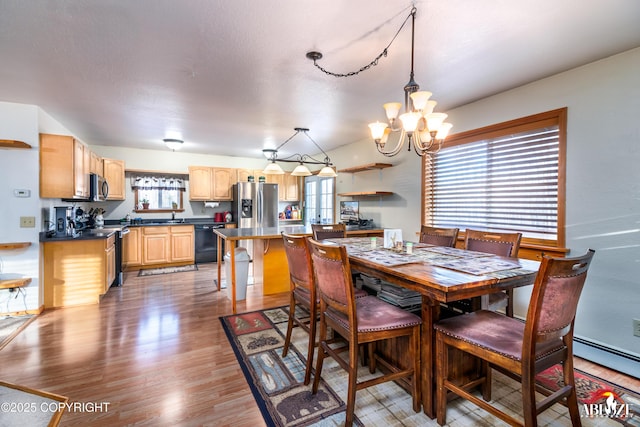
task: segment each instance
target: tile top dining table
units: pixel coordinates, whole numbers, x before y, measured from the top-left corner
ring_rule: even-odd
[[[369,238],[355,237],[329,240],[346,247],[352,269],[356,271],[400,286],[418,292],[422,297],[421,314],[423,322],[421,344],[422,380],[422,391],[423,411],[431,418],[435,417],[434,397],[435,393],[435,372],[434,359],[435,343],[433,335],[433,324],[440,319],[440,304],[480,296],[484,307],[490,293],[533,284],[539,265],[538,261],[501,257],[484,253],[417,243],[413,244],[412,253],[407,253],[406,246],[401,250],[382,248],[379,243],[374,249]]]

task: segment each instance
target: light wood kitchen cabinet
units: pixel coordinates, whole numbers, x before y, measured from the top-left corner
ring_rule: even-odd
[[[109,191],[108,200],[125,200],[125,161],[119,160],[104,158],[103,161],[103,175],[109,186]]]
[[[125,234],[123,240],[123,268],[134,267],[142,264],[142,255],[141,232],[142,228],[138,227],[128,227],[129,233]]]
[[[263,170],[243,169],[237,169],[236,172],[236,182],[248,182],[249,180],[249,176],[253,176],[255,182],[258,182],[260,176],[266,176],[263,172]]]
[[[65,307],[69,306],[99,303],[101,295],[105,294],[115,279],[115,234],[110,237],[103,239],[53,241],[43,243],[43,265],[44,301],[45,308]]]
[[[142,232],[142,265],[157,264],[166,264],[170,263],[170,241],[169,226],[152,226],[150,227],[143,227]]]
[[[278,184],[279,201],[300,201],[300,195],[299,184],[300,180],[299,177],[290,175],[292,174],[287,172],[285,174],[279,175],[266,175],[266,183],[274,183]]]
[[[130,234],[124,237],[130,239],[125,241],[125,262],[130,260],[139,254],[141,262],[137,263],[144,266],[164,264],[189,264],[195,262],[194,243],[194,227],[190,224],[184,225],[159,226],[137,227],[130,227]],[[141,243],[137,245],[132,241],[131,231],[138,230],[140,237],[136,239]],[[136,262],[135,260],[126,264],[127,267],[135,266]],[[132,256],[134,251],[136,251],[135,256]]]
[[[229,201],[233,199],[232,189],[232,185],[237,182],[237,174],[236,169],[230,168],[218,168],[202,166],[189,166],[189,199],[193,201]]]
[[[171,255],[170,260],[172,263],[177,262],[194,262],[195,258],[195,253],[194,238],[195,234],[193,225],[188,225],[184,226],[170,226],[171,246]]]
[[[102,158],[95,153],[94,152],[90,152],[90,172],[94,174],[96,174],[102,176],[104,175],[103,160]]]
[[[91,158],[89,149],[84,144],[70,136],[46,134],[40,134],[40,198],[57,198],[68,199],[77,198],[81,199],[89,197],[89,175]]]

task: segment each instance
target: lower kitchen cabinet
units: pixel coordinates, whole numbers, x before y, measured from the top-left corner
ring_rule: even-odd
[[[101,295],[105,294],[115,279],[115,234],[110,237],[103,239],[81,240],[68,240],[43,243],[43,256],[44,304],[45,308],[53,308],[98,303]]]
[[[125,269],[135,269],[142,266],[190,264],[195,262],[194,239],[194,227],[190,223],[185,225],[129,227],[129,233],[125,235],[123,257]]]

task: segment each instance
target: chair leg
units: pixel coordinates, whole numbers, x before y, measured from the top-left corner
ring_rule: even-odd
[[[441,426],[445,425],[446,421],[447,390],[444,383],[448,376],[448,348],[444,341],[440,332],[436,332],[436,355],[435,359],[436,367],[436,415],[437,423]]]
[[[481,374],[484,378],[484,382],[481,387],[482,395],[484,400],[488,402],[491,401],[492,387],[492,370],[489,364],[485,361],[481,361]]]
[[[351,427],[353,423],[354,412],[355,408],[356,386],[357,382],[358,356],[360,346],[352,341],[349,346],[349,362],[347,402],[345,416],[345,427]]]
[[[571,386],[571,391],[567,398],[567,406],[569,410],[570,416],[572,423],[572,427],[581,426],[581,416],[578,407],[578,402],[577,398],[574,373],[572,360],[574,356],[570,355],[567,360],[563,364],[563,371],[564,383]]]
[[[320,326],[319,337],[318,352],[317,357],[315,374],[312,389],[312,394],[316,394],[318,390],[323,365],[323,361],[326,354],[325,347],[329,345],[326,343],[327,339],[327,328],[326,323],[324,319],[324,315],[322,313],[320,316]]]
[[[283,358],[287,356],[289,347],[290,345],[293,326],[294,321],[295,311],[296,304],[293,292],[291,292],[290,296],[290,300],[288,322],[287,331],[284,344],[283,346],[282,355]]]
[[[537,427],[537,416],[535,390],[535,376],[527,372],[523,372],[521,382],[522,380],[523,415],[525,427]]]
[[[316,344],[316,326],[317,322],[316,315],[316,310],[312,309],[310,311],[309,336],[308,344],[307,361],[305,371],[304,385],[308,385],[310,381],[314,352]]]

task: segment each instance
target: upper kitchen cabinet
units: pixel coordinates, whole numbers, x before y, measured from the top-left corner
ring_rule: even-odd
[[[125,200],[125,161],[119,160],[104,158],[103,161],[103,175],[109,186],[109,191],[108,200]]]
[[[40,198],[59,198],[68,199],[77,198],[81,199],[89,197],[90,150],[81,142],[70,136],[46,134],[40,134]]]
[[[230,168],[220,168],[201,166],[189,166],[189,199],[192,201],[231,201],[233,198],[232,187],[237,181],[236,169]]]
[[[287,172],[285,174],[279,175],[272,174],[266,175],[266,182],[278,184],[279,200],[282,201],[300,201],[300,181],[299,177],[290,175],[292,174]]]
[[[266,176],[263,172],[263,170],[243,169],[236,169],[237,175],[237,182],[248,182],[250,176],[253,176],[255,182],[258,182],[260,176]]]
[[[90,172],[94,174],[102,176],[104,175],[103,160],[100,156],[93,152],[91,152],[90,155]]]

